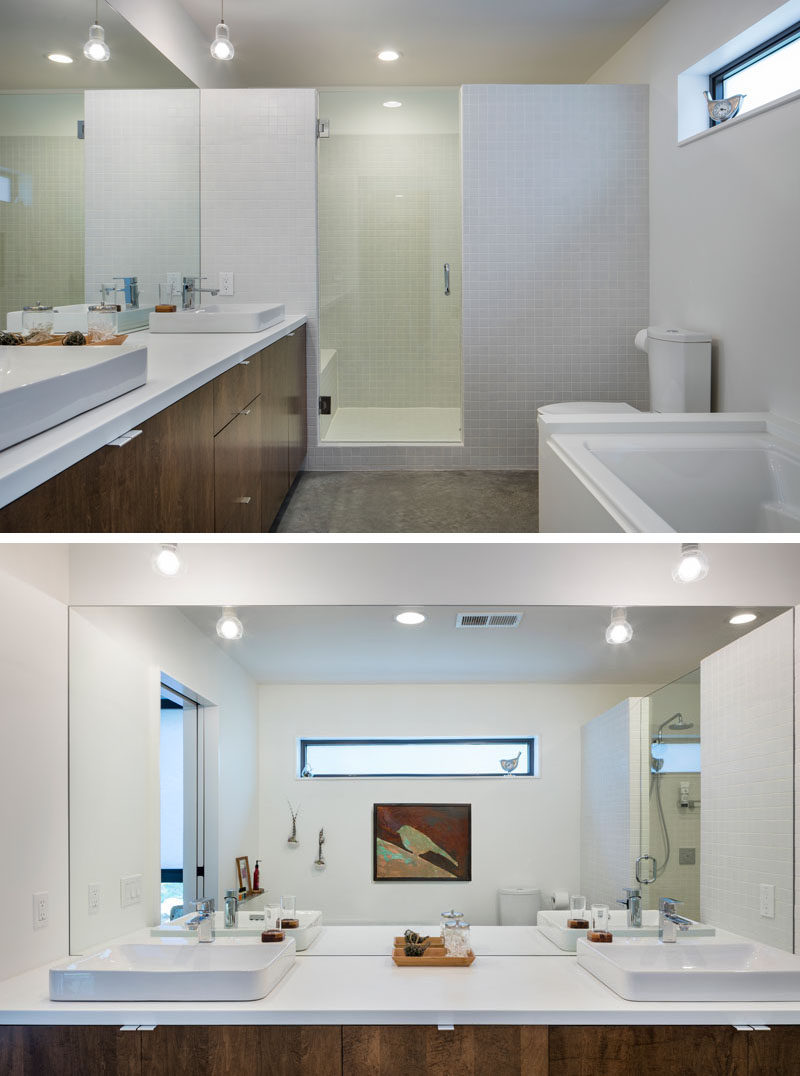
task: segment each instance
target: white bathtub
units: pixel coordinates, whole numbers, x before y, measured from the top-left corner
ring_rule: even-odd
[[[640,414],[582,420],[564,415],[550,421],[541,416],[542,454],[540,461],[540,528],[547,532],[584,532],[781,533],[800,532],[800,432],[796,426],[768,415],[700,415],[672,416]]]

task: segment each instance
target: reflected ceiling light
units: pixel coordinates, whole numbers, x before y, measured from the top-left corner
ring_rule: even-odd
[[[681,554],[679,559],[672,571],[672,577],[675,582],[689,583],[701,580],[707,576],[709,569],[708,559],[697,543],[682,543]]]
[[[398,108],[402,107],[402,102],[394,100],[391,100],[383,102],[383,107],[390,108]]]
[[[221,12],[220,21],[216,27],[215,36],[210,47],[211,56],[216,59],[221,60],[229,60],[234,57],[235,49],[229,37],[229,31],[224,19],[224,0],[221,0]]]
[[[175,577],[181,570],[183,563],[178,553],[176,544],[162,544],[159,551],[153,556],[153,569],[165,577]]]
[[[395,615],[395,620],[402,625],[417,625],[423,623],[426,619],[425,615],[416,611],[405,611]]]
[[[232,609],[226,608],[223,614],[218,620],[216,624],[216,631],[218,636],[226,640],[237,640],[242,638],[243,634],[243,625]]]
[[[633,636],[633,630],[627,619],[627,612],[625,607],[613,607],[611,619],[605,633],[606,642],[611,645],[620,645],[630,642]]]
[[[96,11],[95,20],[90,28],[89,37],[83,47],[83,54],[88,59],[97,62],[104,62],[110,60],[110,49],[108,45],[105,41],[104,30],[98,21],[99,0],[96,0]]]
[[[751,623],[757,619],[757,614],[750,612],[744,612],[733,616],[729,619],[729,623],[736,626]]]
[[[74,62],[71,56],[61,53],[54,52],[47,55],[47,59],[52,62],[62,64],[70,64]]]
[[[381,61],[386,62],[393,62],[398,60],[401,54],[397,50],[391,49],[386,49],[381,51],[377,54],[377,58]]]

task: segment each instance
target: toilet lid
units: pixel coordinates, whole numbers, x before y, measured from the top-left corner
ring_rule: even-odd
[[[637,409],[625,403],[593,402],[563,402],[543,406],[538,409],[540,414],[587,414],[592,413],[601,414],[638,413]]]

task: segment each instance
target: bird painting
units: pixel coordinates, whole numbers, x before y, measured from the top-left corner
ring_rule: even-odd
[[[729,98],[717,100],[713,99],[710,92],[707,90],[703,92],[707,101],[707,105],[710,118],[716,123],[721,123],[736,116],[739,111],[742,101],[746,95],[742,94],[735,95]]]
[[[517,769],[521,755],[521,750],[514,759],[501,759],[500,764],[505,773],[509,774]]]

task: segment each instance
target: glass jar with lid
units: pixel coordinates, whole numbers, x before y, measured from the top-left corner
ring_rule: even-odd
[[[460,918],[448,926],[445,947],[447,956],[463,958],[469,955],[471,943],[470,938],[470,924]]]
[[[463,913],[451,909],[450,911],[444,911],[440,913],[440,933],[443,940],[445,939],[445,929],[450,923],[454,923],[463,917]]]
[[[53,306],[44,304],[37,300],[34,304],[23,307],[22,318],[22,330],[24,335],[43,334],[51,334],[54,322]]]
[[[118,313],[116,304],[102,303],[88,306],[88,314],[87,327],[89,336],[95,341],[110,340],[118,334]]]

